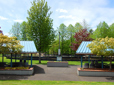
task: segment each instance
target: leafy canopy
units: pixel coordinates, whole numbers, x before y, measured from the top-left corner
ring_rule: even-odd
[[[88,29],[83,29],[79,31],[80,32],[75,33],[74,37],[75,39],[75,43],[72,43],[72,47],[71,45],[72,50],[76,51],[83,40],[84,41],[89,41],[94,40],[88,36],[90,36],[90,33],[86,30]]]
[[[50,12],[50,8],[45,0],[35,0],[30,4],[32,4],[31,8],[28,10],[28,14],[29,16],[27,18],[29,26],[28,30],[29,34],[29,35],[34,42],[36,47],[39,52],[44,51],[47,49],[48,49],[49,46],[54,38],[54,34],[53,25],[52,21],[53,21],[50,17],[50,16],[52,12]]]
[[[107,38],[98,38],[95,40],[93,40],[90,44],[89,43],[87,47],[89,47],[89,48],[93,54],[100,55],[109,56],[113,55],[114,51],[113,48],[114,50],[114,38],[110,38],[106,37]]]
[[[1,32],[0,34],[0,53],[4,53],[15,52],[20,52],[23,47],[22,44],[21,46],[19,40],[16,40],[16,37],[9,37],[5,35],[4,36]]]
[[[90,36],[94,39],[99,38],[104,38],[108,36],[109,37],[110,36],[110,32],[108,24],[104,21],[102,22],[101,22],[97,25],[97,29],[94,31],[92,36]]]
[[[13,36],[17,37],[18,40],[22,39],[21,38],[21,26],[19,25],[22,25],[18,22],[15,22],[13,26],[12,24],[12,28],[9,33],[10,34]]]

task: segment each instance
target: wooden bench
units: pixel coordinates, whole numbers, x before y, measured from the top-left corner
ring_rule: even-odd
[[[47,66],[50,67],[68,67],[68,62],[66,61],[62,61],[58,62],[57,60],[57,62],[53,61],[49,61],[48,63],[47,61]]]

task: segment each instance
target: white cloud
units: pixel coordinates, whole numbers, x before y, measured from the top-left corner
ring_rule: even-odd
[[[62,15],[57,18],[60,18],[71,19],[73,19],[76,18],[71,15],[65,16],[67,15]]]
[[[95,29],[98,24],[103,21],[105,21],[109,26],[112,22],[113,23],[114,18],[113,14],[114,16],[114,8],[110,7],[108,7],[109,3],[109,1],[107,0],[99,0],[101,1],[97,0],[76,0],[74,1],[70,1],[66,3],[64,0],[65,3],[64,3],[64,7],[63,6],[60,6],[60,8],[64,8],[65,7],[65,10],[67,10],[67,14],[63,14],[62,11],[60,14],[60,9],[55,10],[59,13],[56,13],[56,16],[58,16],[58,22],[59,24],[63,23],[68,26],[70,24],[76,25],[75,24],[75,23],[80,22],[81,22],[85,19],[87,22],[87,24],[89,24],[91,28]]]
[[[68,11],[64,9],[56,9],[57,12],[60,12],[67,13]]]
[[[14,20],[14,22],[18,22],[21,23],[25,20],[21,20],[17,19],[18,20]]]
[[[70,25],[71,23],[74,27],[77,22],[80,23],[84,20],[80,18],[76,18],[74,19],[68,19],[63,22],[66,26]]]
[[[70,7],[66,7],[66,9],[69,9],[67,15],[72,15],[73,16],[66,16],[66,15],[62,16],[60,14],[59,18],[67,18],[67,20],[65,20],[62,22],[66,24],[64,25],[73,24],[73,25],[77,22],[81,22],[85,19],[90,26],[91,28],[95,29],[98,24],[103,21],[105,21],[109,25],[114,22],[113,19],[114,21],[114,15],[113,17],[114,13],[114,8],[107,7],[108,3],[108,1],[106,0],[100,0],[102,1],[94,0],[84,0],[80,1],[78,0],[77,4],[76,2],[75,5],[72,3],[72,7],[68,8]]]
[[[2,16],[0,16],[0,19],[3,20],[7,20],[9,19]]]

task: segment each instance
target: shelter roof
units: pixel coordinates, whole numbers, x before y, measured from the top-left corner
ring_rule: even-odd
[[[82,41],[82,42],[78,48],[76,52],[76,54],[83,55],[92,55],[91,50],[86,46],[92,42],[93,41]]]
[[[20,41],[20,44],[25,47],[22,48],[22,53],[37,53],[37,50],[33,41]]]

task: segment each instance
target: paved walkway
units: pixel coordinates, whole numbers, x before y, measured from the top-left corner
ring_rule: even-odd
[[[35,69],[34,75],[30,76],[22,76],[8,75],[0,75],[0,80],[56,80],[60,81],[58,80],[63,81],[61,80],[68,81],[99,81],[110,82],[114,82],[114,77],[90,77],[78,76],[77,73],[77,67],[80,67],[75,65],[73,66],[70,65],[69,67],[47,67],[47,65],[35,65],[34,68],[35,68],[34,71]]]

